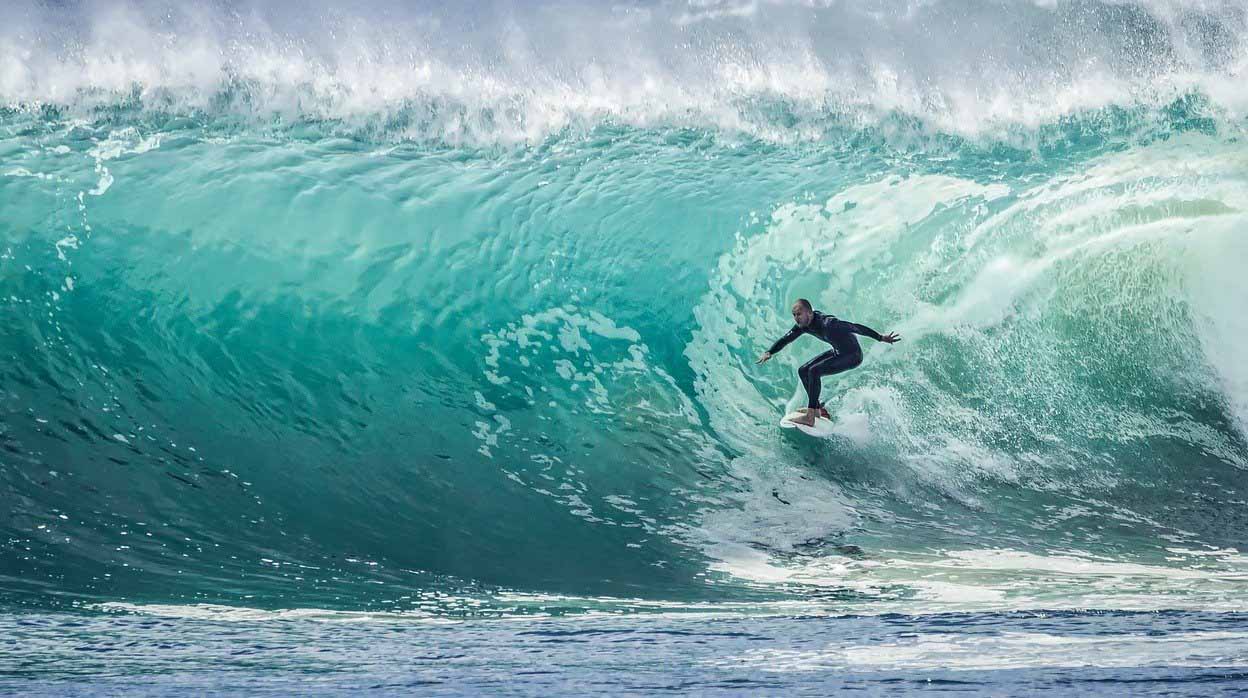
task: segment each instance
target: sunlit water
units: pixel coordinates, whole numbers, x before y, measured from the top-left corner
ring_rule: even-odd
[[[453,9],[212,4],[194,9],[105,2],[74,7],[17,5],[0,36],[0,358],[0,688],[16,693],[384,691],[553,693],[935,691],[1199,694],[1243,689],[1248,463],[1248,281],[1245,11],[1235,3],[838,4],[830,7],[712,3],[577,7],[483,3]],[[821,347],[804,338],[762,367],[753,359],[789,326],[788,303],[803,295],[823,310],[905,337],[894,347],[869,342],[862,367],[824,382],[837,435],[823,442],[778,428],[779,415],[802,398],[794,370]]]

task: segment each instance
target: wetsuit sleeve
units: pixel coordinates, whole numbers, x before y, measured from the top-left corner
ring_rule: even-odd
[[[803,331],[801,327],[795,324],[790,330],[773,344],[766,352],[774,355],[780,351],[786,346],[802,334]]]
[[[842,321],[839,321],[844,328],[853,333],[869,337],[877,341],[882,341],[882,335],[870,328],[860,324]]]

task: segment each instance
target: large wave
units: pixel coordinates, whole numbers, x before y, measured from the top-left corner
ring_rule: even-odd
[[[669,602],[811,599],[855,608],[1046,607],[1240,608],[1225,590],[1245,573],[1237,545],[1248,448],[1248,378],[1236,347],[1246,339],[1243,127],[1244,11],[1236,4],[640,4],[609,7],[477,5],[453,11],[374,4],[354,12],[232,3],[193,9],[138,2],[21,7],[0,35],[0,236],[0,488],[13,503],[0,553],[1,593],[16,603],[197,601],[275,607],[371,607],[439,613],[599,607],[629,596]],[[838,437],[823,443],[781,433],[775,419],[799,393],[792,369],[815,348],[803,339],[763,368],[752,359],[787,327],[786,306],[798,294],[833,312],[906,337],[896,347],[870,346],[862,368],[828,381]]]

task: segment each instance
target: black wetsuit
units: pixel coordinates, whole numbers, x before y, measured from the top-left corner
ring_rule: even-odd
[[[767,351],[774,355],[802,334],[810,334],[832,345],[832,349],[820,354],[798,368],[799,377],[809,396],[808,407],[818,409],[822,377],[854,368],[862,362],[862,351],[854,334],[860,334],[882,342],[882,336],[874,330],[862,325],[842,320],[813,310],[813,319],[805,328],[796,324]]]

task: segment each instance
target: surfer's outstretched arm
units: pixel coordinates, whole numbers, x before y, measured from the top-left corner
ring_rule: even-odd
[[[779,339],[765,352],[760,356],[756,363],[760,364],[765,362],[802,334],[803,330],[800,326],[795,324],[788,332]]]
[[[856,334],[869,337],[877,341],[888,343],[894,343],[900,340],[900,336],[895,333],[890,333],[886,335],[882,335],[876,331],[864,325],[843,321],[839,321],[847,330]]]

